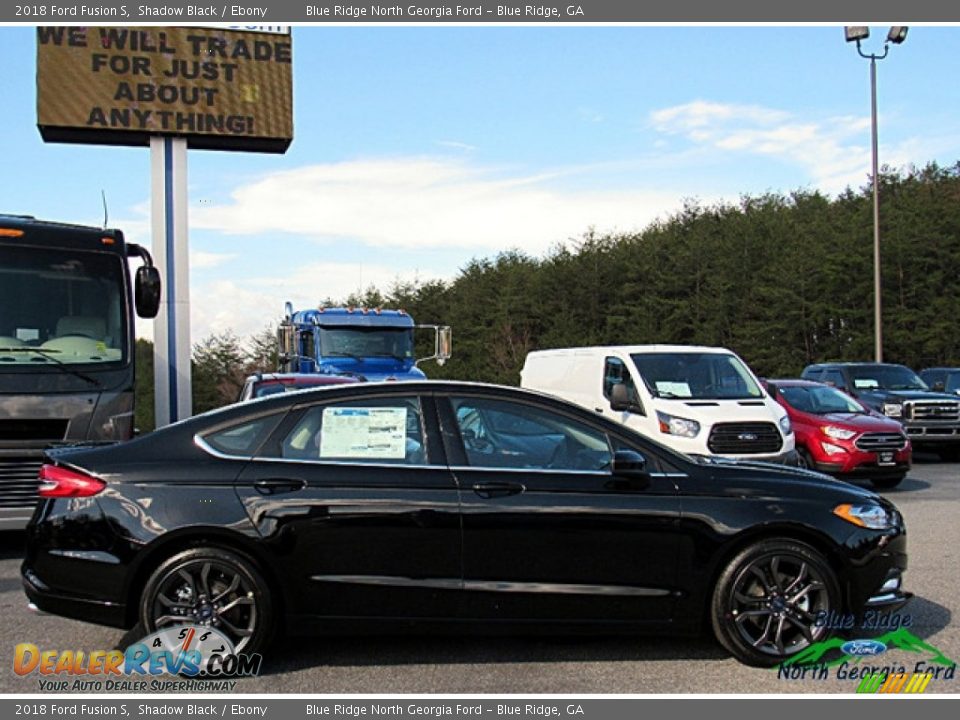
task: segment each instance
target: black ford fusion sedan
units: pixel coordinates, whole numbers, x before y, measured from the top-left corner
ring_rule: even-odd
[[[692,460],[588,411],[547,396],[500,386],[447,382],[344,385],[267,398],[201,415],[123,445],[51,451],[41,471],[41,498],[30,524],[22,578],[29,601],[42,611],[123,628],[141,623],[144,633],[187,622],[216,627],[233,639],[239,651],[259,651],[280,630],[296,633],[438,628],[530,630],[545,624],[570,632],[695,632],[710,625],[721,644],[744,663],[770,666],[831,634],[827,618],[901,606],[910,596],[900,588],[906,561],[904,524],[894,506],[876,494],[816,473],[774,465]]]

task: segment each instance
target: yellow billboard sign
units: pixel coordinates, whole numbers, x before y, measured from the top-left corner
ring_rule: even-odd
[[[129,145],[147,145],[152,135],[184,136],[191,148],[284,152],[293,138],[292,95],[292,36],[196,27],[38,27],[37,82],[38,126],[44,141]]]

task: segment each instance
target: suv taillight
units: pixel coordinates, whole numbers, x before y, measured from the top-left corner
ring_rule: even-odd
[[[56,465],[44,464],[40,469],[38,476],[40,484],[38,492],[40,497],[51,498],[69,498],[94,496],[103,490],[107,484],[101,480],[77,471]]]

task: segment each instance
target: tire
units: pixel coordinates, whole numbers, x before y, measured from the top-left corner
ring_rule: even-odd
[[[885,490],[894,488],[900,484],[905,477],[905,473],[900,475],[878,478],[872,478],[871,483],[875,488]]]
[[[792,540],[766,540],[749,546],[737,554],[723,570],[714,589],[710,611],[713,629],[718,642],[737,659],[748,665],[763,667],[774,666],[815,643],[827,639],[831,634],[830,627],[816,624],[816,616],[822,612],[840,612],[840,595],[835,573],[822,555],[810,546]]]
[[[188,622],[210,625],[232,639],[236,652],[253,653],[262,651],[271,641],[275,627],[274,606],[266,581],[253,562],[238,553],[213,547],[197,547],[179,553],[167,559],[149,577],[139,601],[139,622],[147,633]],[[198,620],[204,616],[203,610],[210,615],[208,620]],[[201,615],[192,615],[195,610]]]
[[[816,470],[816,468],[812,457],[808,450],[804,447],[796,447],[797,455],[797,466],[800,468],[812,470]]]
[[[950,447],[938,450],[937,453],[943,462],[957,462],[960,458],[960,447],[952,446]]]

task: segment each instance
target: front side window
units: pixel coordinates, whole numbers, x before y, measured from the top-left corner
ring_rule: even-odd
[[[612,455],[607,435],[571,418],[527,404],[488,398],[451,398],[454,411],[468,464],[473,467],[522,469],[599,471],[609,468]]]
[[[393,397],[350,400],[313,407],[307,410],[291,430],[275,447],[266,449],[263,456],[324,462],[382,463],[416,465],[425,464],[427,459],[421,407],[418,397]]]
[[[633,402],[639,404],[640,400],[632,377],[625,363],[617,357],[606,357],[604,366],[603,393],[605,398],[610,399],[613,386],[617,384],[624,384],[627,390],[628,396]]]
[[[638,353],[630,355],[652,396],[669,399],[749,399],[762,397],[763,393],[747,368],[735,355],[724,353],[677,352],[673,353]]]
[[[20,247],[0,246],[0,362],[5,366],[41,367],[46,364],[104,364],[124,361],[128,356],[124,272],[123,259],[111,253]]]
[[[948,392],[956,393],[960,392],[960,372],[952,372],[947,375],[945,386],[945,391]]]

